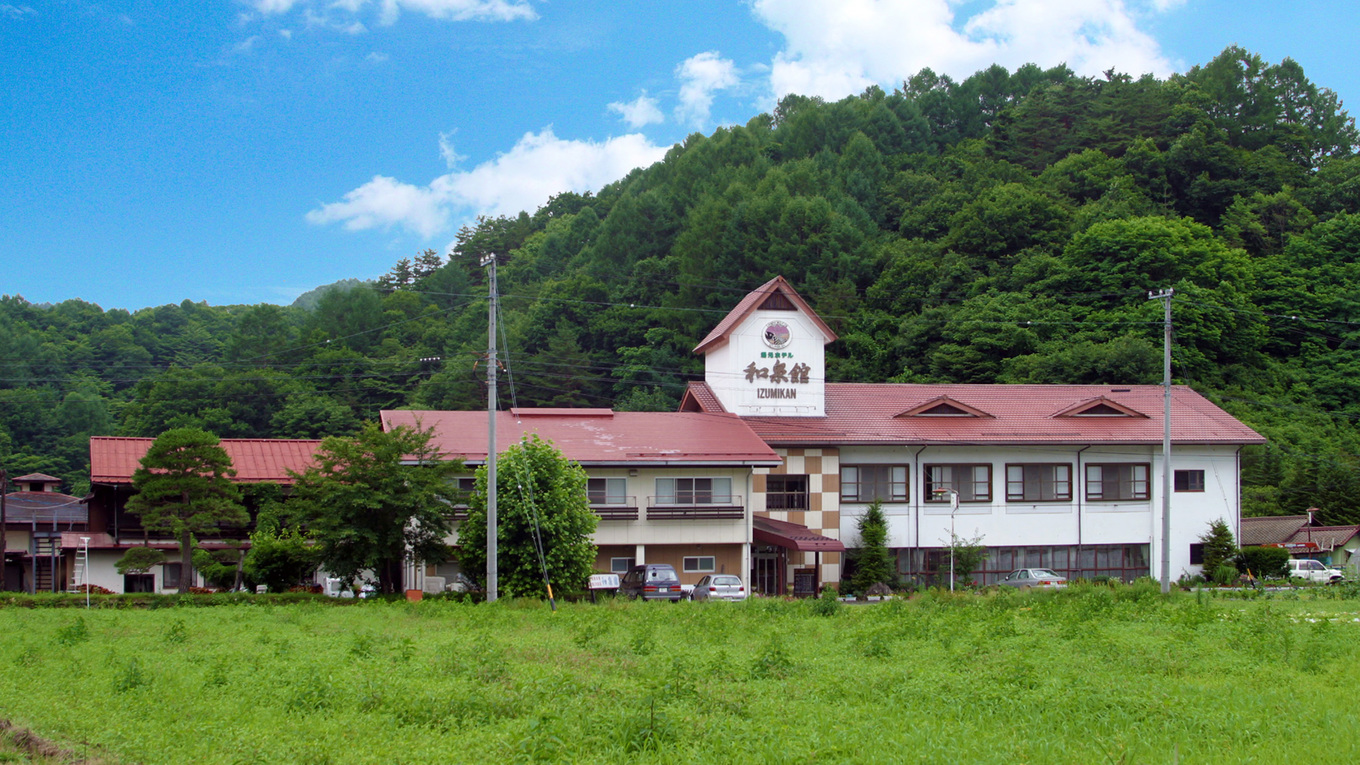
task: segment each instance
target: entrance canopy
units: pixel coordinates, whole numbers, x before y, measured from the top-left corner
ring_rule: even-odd
[[[841,541],[817,533],[802,525],[763,517],[755,517],[753,521],[753,536],[756,541],[798,551],[815,552],[842,552],[846,549]]]

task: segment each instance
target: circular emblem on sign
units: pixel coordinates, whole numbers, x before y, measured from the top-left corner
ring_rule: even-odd
[[[782,349],[788,345],[791,339],[791,333],[788,325],[783,321],[776,320],[766,324],[763,333],[763,339],[766,345],[775,349]]]

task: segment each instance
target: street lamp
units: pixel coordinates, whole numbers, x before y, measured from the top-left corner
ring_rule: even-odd
[[[949,494],[951,523],[950,528],[950,588],[951,594],[955,589],[955,556],[957,544],[957,538],[955,534],[955,517],[959,504],[959,496],[956,490],[944,488],[937,488],[932,491],[937,496],[945,494]]]

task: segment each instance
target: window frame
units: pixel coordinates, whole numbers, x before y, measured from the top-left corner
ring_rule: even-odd
[[[948,492],[936,493],[941,489],[957,491],[959,503],[990,503],[992,499],[993,463],[933,463],[924,465],[922,479],[924,493],[924,502],[932,504],[944,504],[950,501]],[[975,471],[979,468],[985,468],[986,479],[978,480],[974,471],[974,478],[963,483],[952,479],[953,471],[964,468]],[[933,471],[939,468],[949,468],[952,480],[940,481],[933,476]],[[972,491],[967,494],[959,489],[959,485],[972,485]],[[985,496],[980,496],[977,491],[979,487],[985,488]]]
[[[1205,470],[1201,469],[1182,469],[1173,471],[1173,492],[1182,493],[1202,493],[1206,491]],[[1183,488],[1182,484],[1182,476],[1186,479]]]
[[[610,557],[610,572],[613,573],[623,575],[625,574],[636,565],[636,557]],[[620,567],[620,562],[624,564]]]
[[[181,562],[166,562],[161,564],[162,569],[161,578],[161,589],[177,589],[180,585],[180,579],[183,573],[183,566]]]
[[[696,556],[683,556],[682,561],[682,569],[683,573],[716,573],[716,556],[708,555],[698,555]],[[706,559],[709,563],[707,568],[703,567],[703,563]],[[695,562],[692,567],[691,561]]]
[[[1121,462],[1089,463],[1084,466],[1084,496],[1087,502],[1143,502],[1151,500],[1151,468],[1149,463]],[[1104,490],[1107,484],[1114,483],[1117,487],[1124,483],[1117,475],[1114,481],[1106,476],[1106,472],[1112,469],[1129,471],[1130,477],[1127,483],[1134,489],[1129,496],[1121,495],[1111,496]],[[1094,469],[1099,469],[1102,477],[1093,480],[1090,473]],[[1100,493],[1095,495],[1092,491],[1093,484],[1100,486]],[[1142,487],[1141,493],[1136,489],[1140,483]],[[1142,478],[1138,478],[1138,473],[1141,468]]]
[[[1009,463],[1005,464],[1006,476],[1006,501],[1015,503],[1038,502],[1071,502],[1073,498],[1072,463],[1048,462],[1038,462],[1036,463]],[[1063,468],[1066,472],[1066,478],[1060,481],[1055,475],[1049,478],[1048,482],[1054,489],[1052,497],[1042,496],[1045,484],[1043,475],[1039,479],[1039,498],[1026,498],[1027,480],[1026,474],[1030,468],[1055,470]],[[1020,479],[1012,478],[1013,469],[1020,469]],[[1064,494],[1057,487],[1063,484],[1067,487]],[[1018,492],[1012,490],[1018,484],[1019,488]]]
[[[810,477],[805,474],[767,474],[766,479],[766,509],[784,511],[806,511],[809,507],[810,485]],[[801,482],[801,488],[786,488],[789,483],[797,484]],[[772,485],[777,482],[782,488],[776,491]]]
[[[842,502],[869,503],[876,501],[886,504],[893,503],[906,503],[910,501],[910,466],[906,464],[876,463],[841,464],[840,483],[840,498]],[[867,486],[876,487],[887,486],[891,497],[880,497],[865,494],[864,489]],[[864,471],[887,472],[886,481],[880,481],[874,476],[864,476]],[[895,475],[898,470],[901,475],[901,481],[895,480]],[[851,486],[855,487],[853,493],[848,490]],[[850,471],[854,472],[853,476],[848,475]]]
[[[587,499],[591,507],[628,506],[627,479],[622,477],[587,477]],[[603,488],[599,491],[593,489],[591,485],[603,481]],[[611,483],[615,489],[610,489]]]
[[[659,477],[655,478],[656,501],[658,505],[693,506],[729,505],[734,503],[731,476],[685,476],[683,477]],[[726,492],[722,493],[714,484],[725,483]],[[669,490],[662,488],[665,482],[671,483]],[[707,482],[707,488],[700,488],[699,482]],[[688,484],[688,488],[681,488],[682,483]]]

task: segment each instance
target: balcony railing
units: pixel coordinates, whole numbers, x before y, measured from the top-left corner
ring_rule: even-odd
[[[630,521],[639,519],[639,509],[636,496],[591,496],[590,501],[591,509],[596,513],[600,520],[609,521]]]
[[[745,515],[744,498],[738,495],[722,495],[695,492],[675,495],[648,497],[647,520],[728,519],[742,519]]]

